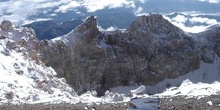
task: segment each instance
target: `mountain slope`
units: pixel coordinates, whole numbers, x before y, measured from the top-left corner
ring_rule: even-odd
[[[0,89],[1,87],[0,96],[0,104],[3,103],[39,103],[43,102],[52,103],[64,102],[75,103],[79,101],[75,99],[76,94],[70,86],[65,83],[65,79],[60,79],[56,77],[57,73],[50,67],[45,66],[38,58],[37,51],[37,45],[34,45],[38,42],[35,35],[33,30],[28,28],[12,28],[11,22],[6,20],[1,23],[0,34],[1,38],[0,39],[0,72],[1,70],[0,77]]]
[[[53,67],[57,71],[59,76],[64,76],[69,84],[79,93],[82,93],[88,90],[97,90],[98,95],[103,95],[105,91],[112,87],[121,86],[138,85],[142,84],[147,85],[154,85],[167,78],[175,78],[200,68],[201,61],[208,63],[212,63],[214,58],[215,58],[219,48],[218,43],[212,43],[214,42],[218,42],[219,36],[219,29],[216,28],[215,32],[210,31],[193,35],[186,33],[166,20],[161,15],[155,14],[149,14],[151,15],[138,17],[130,26],[127,30],[105,31],[99,29],[97,25],[97,21],[94,17],[90,17],[82,24],[66,35],[49,41],[41,41],[40,49],[42,56],[42,60],[48,65]],[[62,62],[62,64],[56,63],[57,62]]]

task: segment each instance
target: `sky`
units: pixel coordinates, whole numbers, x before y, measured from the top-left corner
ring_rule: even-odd
[[[175,25],[179,27],[188,32],[199,32],[203,30],[208,26],[213,25],[220,22],[220,0],[108,0],[110,1],[104,0],[0,0],[0,21],[7,19],[11,20],[16,25],[20,25],[29,23],[35,21],[48,20],[57,18],[61,16],[63,20],[68,17],[74,19],[74,17],[85,16],[90,13],[94,14],[103,10],[109,10],[109,12],[114,9],[127,10],[132,12],[136,15],[139,15],[153,13],[159,13],[165,15],[165,18],[172,22]],[[174,15],[174,12],[178,12],[178,14],[175,13],[175,16],[171,16]]]

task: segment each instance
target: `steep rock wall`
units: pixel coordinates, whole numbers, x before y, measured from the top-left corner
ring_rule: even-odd
[[[97,90],[98,95],[102,95],[104,91],[112,87],[123,85],[132,85],[136,84],[153,85],[161,81],[166,78],[174,78],[183,75],[200,67],[200,62],[203,61],[208,63],[212,63],[212,58],[215,57],[215,53],[219,56],[219,47],[218,43],[219,35],[219,28],[209,29],[214,31],[209,31],[194,35],[186,33],[166,20],[161,15],[155,14],[149,14],[151,15],[138,17],[130,26],[128,30],[119,30],[110,32],[98,30],[96,18],[93,16],[89,17],[83,24],[79,26],[67,35],[48,41],[41,41],[41,48],[42,60],[49,66],[53,67],[61,77],[65,77],[67,81],[78,93],[82,93],[88,90]]]

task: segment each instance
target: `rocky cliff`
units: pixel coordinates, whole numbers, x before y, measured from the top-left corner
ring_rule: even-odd
[[[151,14],[147,16],[139,16],[126,30],[108,31],[104,31],[98,28],[96,18],[93,16],[89,17],[85,22],[77,27],[67,35],[51,40],[45,40],[40,42],[40,47],[41,59],[49,66],[53,67],[60,77],[65,77],[67,81],[78,93],[82,93],[88,90],[97,90],[98,95],[103,95],[104,91],[112,87],[123,85],[137,85],[135,84],[153,85],[161,81],[166,78],[174,78],[199,68],[201,61],[208,63],[212,63],[214,58],[216,55],[220,56],[220,26],[216,25],[204,32],[196,34],[190,34],[183,31],[169,22],[160,15],[156,14]]]

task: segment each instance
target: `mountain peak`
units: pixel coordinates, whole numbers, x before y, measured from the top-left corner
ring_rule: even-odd
[[[66,42],[73,43],[76,39],[81,38],[92,38],[97,35],[98,32],[99,34],[99,30],[97,26],[98,22],[97,24],[97,20],[95,16],[91,16],[87,18],[82,24],[78,26],[74,29],[68,34],[54,39],[55,40],[60,40],[60,39]]]
[[[95,16],[89,16],[84,23],[85,24],[92,24],[92,26],[97,26],[97,20]]]
[[[150,33],[158,35],[162,34],[166,34],[172,31],[179,30],[181,30],[175,26],[171,23],[165,19],[164,19],[162,15],[158,14],[148,14],[150,15],[145,16],[147,15],[140,16],[130,25],[129,30],[131,32],[137,31],[138,33],[147,34],[152,34]]]

